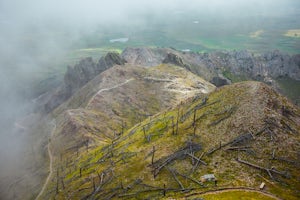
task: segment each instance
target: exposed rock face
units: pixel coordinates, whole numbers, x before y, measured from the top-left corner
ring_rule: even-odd
[[[103,71],[104,71],[109,68],[115,65],[123,65],[127,62],[123,59],[122,59],[118,53],[116,53],[110,52],[105,55],[107,56],[101,57],[101,58],[97,64],[96,73],[96,75],[95,76]]]
[[[230,80],[226,79],[222,74],[225,70],[235,75],[242,75],[254,80],[259,80],[274,86],[277,89],[275,79],[279,77],[289,77],[295,80],[300,80],[300,55],[296,55],[292,56],[284,54],[276,50],[275,51],[257,55],[245,50],[241,51],[222,51],[207,53],[182,52],[169,48],[126,48],[123,52],[121,56],[116,53],[109,53],[103,57],[96,63],[90,58],[85,58],[73,67],[69,67],[64,78],[64,85],[52,92],[45,104],[45,112],[51,111],[77,91],[81,87],[94,78],[98,74],[115,65],[122,65],[126,62],[132,65],[152,66],[156,66],[163,63],[169,63],[183,67],[197,74],[207,80],[218,86],[230,84]]]
[[[105,56],[101,57],[97,64],[89,57],[82,60],[77,64],[73,67],[68,66],[67,72],[64,77],[64,84],[58,88],[54,91],[52,93],[46,101],[44,108],[44,111],[48,113],[59,105],[67,99],[79,89],[99,74],[111,67],[115,65],[124,65],[126,61],[120,57],[120,55],[116,53],[107,53]]]
[[[115,65],[121,65],[125,64],[125,60],[120,57],[119,54],[115,53],[109,53],[102,57],[101,57],[98,63],[94,63],[94,61],[90,57],[82,60],[77,64],[73,67],[69,66],[64,78],[65,86],[66,84],[67,93],[71,93],[72,94],[78,89],[81,87],[100,73],[111,67]]]
[[[232,84],[231,83],[231,81],[222,76],[216,76],[215,78],[214,76],[210,82],[216,86],[219,87],[226,85]]]
[[[177,55],[172,53],[168,53],[164,60],[163,59],[163,63],[168,63],[183,67],[186,67],[184,68],[190,69],[190,66],[184,63],[183,59]]]
[[[232,52],[222,53],[226,60],[224,60],[227,65],[229,70],[236,74],[245,73],[253,77],[258,77],[258,76],[275,78],[283,76],[287,76],[293,79],[300,80],[300,64],[295,62],[294,58],[286,54],[283,54],[277,50],[274,51],[265,53],[260,55],[254,55],[247,51],[243,51],[237,52],[236,51]]]
[[[96,69],[96,65],[92,59],[93,58],[89,57],[82,60],[77,64],[73,67],[68,66],[67,72],[66,73],[64,77],[64,81],[66,88],[68,91],[68,93],[73,93],[79,88],[89,81],[90,80],[95,76]]]
[[[169,53],[176,53],[177,51],[167,48],[147,48],[143,47],[141,48],[127,48],[122,52],[121,57],[126,60],[129,64],[139,65],[148,66],[156,66],[160,64],[161,64],[168,54]]]
[[[255,54],[246,50],[238,51],[219,51],[207,53],[182,52],[170,48],[128,48],[122,53],[122,57],[132,64],[136,64],[146,66],[155,66],[165,62],[170,63],[184,67],[208,81],[209,81],[217,86],[221,86],[225,84],[230,84],[231,81],[235,82],[241,80],[252,80],[261,81],[270,85],[279,92],[286,93],[287,88],[280,88],[285,86],[280,86],[277,80],[281,78],[289,78],[296,82],[295,84],[300,81],[300,56],[299,54],[291,56],[280,52],[277,50],[260,54]],[[294,95],[292,99],[296,104],[299,98]],[[225,73],[232,76],[232,80],[224,77]]]
[[[287,76],[296,80],[300,80],[300,55],[296,55],[292,56],[282,53],[277,50],[274,51],[256,55],[246,50],[238,51],[220,51],[208,53],[180,52],[173,49],[161,48],[145,49],[147,48],[127,48],[122,55],[122,57],[132,64],[136,64],[150,66],[154,66],[162,63],[168,61],[171,63],[182,66],[182,63],[189,65],[191,71],[198,74],[207,80],[211,80],[213,77],[218,76],[218,73],[223,70],[228,70],[232,73],[239,75],[240,74],[245,74],[248,76],[253,78],[258,77],[268,77],[275,78],[283,76]],[[147,58],[147,57],[156,62],[150,62],[146,59],[138,59],[141,58]],[[159,57],[158,54],[162,54]],[[149,57],[148,55],[153,55]]]

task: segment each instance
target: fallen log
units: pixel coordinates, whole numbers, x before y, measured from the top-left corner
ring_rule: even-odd
[[[275,174],[283,176],[281,177],[289,178],[289,177],[286,172],[282,172],[278,171],[273,167],[269,169],[267,168],[262,167],[251,163],[243,160],[239,158],[237,158],[236,161],[249,166],[260,170],[263,171],[264,171],[269,175],[272,180],[274,180],[274,178],[272,174]]]
[[[176,182],[178,183],[182,190],[186,190],[185,189],[183,185],[179,180],[176,175],[173,169],[171,169],[168,167],[166,167],[169,172],[171,172],[172,175]]]
[[[175,173],[185,178],[190,180],[195,183],[196,183],[201,186],[203,186],[203,183],[187,175],[182,174],[175,170],[174,171]]]
[[[204,153],[203,151],[202,153],[198,159],[196,165],[193,166],[191,174],[192,173],[194,173],[194,172],[198,166],[202,157],[203,157]]]
[[[187,153],[187,155],[191,157],[204,165],[207,165],[207,163],[196,157],[190,153]]]

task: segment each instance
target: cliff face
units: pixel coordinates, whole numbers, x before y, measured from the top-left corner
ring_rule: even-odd
[[[247,51],[220,52],[215,53],[215,55],[211,56],[209,54],[208,58],[213,62],[215,59],[218,64],[217,67],[223,67],[233,73],[238,74],[245,74],[251,77],[255,78],[260,76],[262,77],[279,78],[277,77],[287,76],[291,78],[296,80],[300,80],[300,65],[296,61],[297,55],[293,57],[275,50],[275,51],[266,53],[259,55],[255,55]]]
[[[235,82],[246,80],[252,80],[261,81],[270,85],[278,91],[288,96],[297,104],[300,98],[299,90],[300,86],[300,54],[291,56],[280,52],[277,50],[271,52],[267,52],[263,54],[255,54],[246,50],[240,51],[219,51],[208,53],[180,52],[170,48],[126,48],[121,56],[129,63],[147,66],[155,66],[164,63],[172,63],[187,69],[209,81],[219,87],[225,85]],[[281,81],[278,79],[286,79],[289,81]],[[287,91],[291,89],[291,85],[293,87],[293,91]]]
[[[102,57],[101,57],[97,64],[90,57],[82,60],[77,64],[73,67],[69,66],[65,75],[64,80],[67,92],[72,94],[81,87],[100,73],[111,67],[115,65],[123,65],[125,64],[125,60],[120,57],[119,54],[115,53],[109,53]]]
[[[190,70],[200,75],[204,75],[203,77],[210,80],[221,70],[228,70],[235,74],[244,74],[250,77],[254,78],[259,76],[264,77],[277,78],[283,76],[287,76],[296,80],[300,80],[300,55],[296,55],[292,56],[282,53],[277,50],[257,55],[246,50],[240,51],[220,51],[209,53],[180,52],[173,49],[163,48],[156,48],[152,49],[142,48],[128,48],[122,53],[122,57],[130,63],[148,66],[154,66],[166,62],[166,60],[171,60],[180,62],[178,66],[183,66],[182,62],[192,67]],[[158,53],[161,56],[157,56]]]
[[[99,74],[104,71],[115,65],[123,65],[127,62],[119,56],[121,55],[115,53],[107,53],[105,56],[101,57],[97,64],[90,57],[82,60],[77,64],[73,67],[68,66],[67,72],[64,77],[64,84],[58,88],[54,91],[52,93],[44,102],[44,111],[47,113],[54,109],[66,100],[79,89]]]
[[[51,111],[71,96],[79,89],[96,76],[107,69],[115,65],[123,65],[127,62],[132,65],[147,66],[156,66],[164,63],[168,63],[183,67],[209,81],[219,87],[235,81],[223,76],[224,72],[230,73],[233,76],[242,76],[249,80],[257,80],[262,81],[271,85],[279,91],[285,90],[278,86],[276,79],[282,77],[288,77],[294,80],[300,81],[300,54],[291,56],[280,52],[276,50],[272,52],[268,52],[263,54],[254,54],[248,51],[222,51],[206,53],[182,52],[169,48],[126,48],[123,52],[121,56],[116,53],[109,53],[103,57],[96,63],[90,58],[85,58],[73,67],[69,67],[64,78],[64,84],[54,91],[47,99],[44,104],[44,109],[47,113]]]

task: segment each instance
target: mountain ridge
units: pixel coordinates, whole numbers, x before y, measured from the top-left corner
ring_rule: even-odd
[[[125,197],[129,199],[158,198],[163,198],[163,185],[166,185],[167,198],[184,197],[179,191],[186,190],[190,196],[195,191],[208,191],[214,188],[210,183],[201,183],[199,178],[206,173],[213,173],[218,179],[218,187],[255,187],[260,184],[262,178],[256,178],[256,173],[272,182],[268,187],[267,191],[279,197],[293,199],[297,199],[297,183],[299,160],[294,152],[299,152],[299,132],[300,110],[292,105],[289,101],[264,84],[256,82],[242,82],[222,87],[205,96],[192,96],[176,106],[150,117],[128,129],[108,144],[92,147],[68,154],[68,165],[64,162],[65,155],[62,159],[56,154],[56,166],[60,168],[59,173],[63,183],[55,184],[57,177],[53,176],[52,181],[44,197],[48,198],[53,195],[59,198],[89,198],[93,199],[104,198],[115,199]],[[249,163],[261,167],[258,169],[252,168],[243,163]],[[77,170],[70,167],[78,166]],[[57,193],[54,187],[58,187]],[[271,174],[266,173],[269,169]],[[68,190],[63,189],[64,185]],[[286,186],[281,185],[283,182]]]
[[[97,64],[90,58],[85,59],[67,71],[64,84],[38,99],[37,102],[42,119],[35,130],[36,134],[44,134],[49,129],[48,118],[56,118],[56,129],[48,142],[51,147],[52,163],[51,173],[38,198],[79,198],[102,198],[102,195],[113,198],[140,198],[144,195],[161,199],[165,183],[169,197],[185,197],[177,193],[184,188],[173,178],[178,176],[181,183],[191,179],[193,183],[188,182],[190,189],[205,192],[200,181],[201,176],[212,173],[216,175],[221,188],[232,187],[256,188],[259,181],[268,180],[267,191],[280,197],[297,198],[297,176],[299,144],[299,109],[268,86],[257,82],[244,82],[225,85],[231,82],[225,75],[228,71],[218,65],[228,53],[213,53],[209,54],[185,53],[172,49],[161,49],[138,48],[125,50],[121,55],[112,53],[102,57]],[[140,189],[134,190],[131,195],[126,188],[132,185],[136,185],[144,190],[153,186],[158,192],[149,191],[139,194]],[[257,171],[247,168],[245,163],[257,164],[262,179],[253,177]],[[241,60],[248,59],[249,53],[240,54]],[[101,181],[108,181],[105,189],[96,189],[102,186]],[[151,153],[154,149],[158,153],[151,162]],[[40,186],[36,186],[31,195],[36,196]],[[47,173],[32,174],[32,176],[46,177]],[[216,77],[215,84],[222,87],[215,88],[210,82]],[[195,166],[201,155],[205,158]],[[191,166],[195,174],[185,174],[191,170]],[[41,148],[45,156],[47,148]],[[138,169],[133,166],[140,161]],[[164,167],[160,165],[170,159]],[[268,166],[275,164],[276,170]],[[100,171],[104,168],[116,170]],[[210,191],[212,185],[208,183],[207,187]],[[286,195],[279,194],[286,189]],[[230,170],[230,164],[236,171]],[[223,159],[228,155],[229,161]],[[239,62],[239,58],[231,62]],[[48,144],[45,139],[42,144]],[[118,146],[125,142],[125,146]],[[188,162],[192,159],[192,166]],[[182,186],[187,190],[189,186]],[[278,90],[274,85],[269,83],[274,88]],[[136,172],[137,177],[132,172]]]

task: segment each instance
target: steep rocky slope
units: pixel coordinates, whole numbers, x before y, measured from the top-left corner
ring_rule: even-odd
[[[291,56],[282,53],[278,51],[268,52],[261,54],[255,54],[245,50],[243,51],[219,51],[208,53],[180,52],[174,49],[166,48],[126,48],[121,56],[131,64],[137,64],[147,66],[154,66],[163,63],[172,63],[186,68],[202,77],[218,86],[220,86],[234,82],[246,80],[255,80],[264,82],[273,86],[276,90],[281,92],[286,95],[290,94],[287,90],[293,89],[293,91],[296,95],[292,94],[290,96],[294,102],[298,102],[300,97],[299,91],[300,87],[300,69],[299,54]],[[285,84],[278,84],[280,83],[278,79],[290,79],[293,83]],[[291,84],[295,86],[290,87]]]
[[[210,79],[219,72],[214,70],[222,70],[222,68],[236,74],[247,73],[245,74],[251,77],[258,77],[256,76],[276,78],[282,76],[287,76],[296,80],[300,80],[300,65],[299,61],[300,55],[295,55],[291,56],[280,52],[276,50],[272,52],[267,52],[263,54],[255,54],[246,50],[240,51],[218,51],[210,53],[181,52],[174,49],[166,48],[128,48],[123,51],[122,56],[126,61],[132,64],[137,64],[145,66],[154,66],[167,61],[165,59],[172,56],[169,55],[176,55],[184,62],[191,67],[192,71],[200,75],[203,74],[206,79]],[[209,74],[204,73],[205,68]]]
[[[64,151],[63,156],[54,151],[54,172],[42,198],[71,199],[144,199],[163,198],[164,194],[168,198],[181,198],[192,195],[200,191],[208,191],[216,188],[211,182],[200,182],[200,177],[206,174],[214,174],[218,180],[218,188],[226,188],[245,187],[254,189],[258,187],[262,181],[266,182],[266,191],[284,199],[296,199],[300,197],[299,190],[300,139],[299,134],[300,110],[268,86],[258,82],[243,82],[220,88],[207,95],[192,95],[180,104],[146,119],[129,128],[116,134],[114,138],[105,144],[94,146],[88,146],[71,151]],[[62,135],[87,134],[83,131],[65,130],[62,122],[58,122],[58,127],[51,142],[52,149],[58,149],[58,141]],[[106,97],[102,93],[85,105],[90,112],[108,112],[114,107],[112,101],[109,108],[101,108],[99,100]],[[166,77],[150,78],[144,75],[140,78],[164,84]],[[171,73],[169,67],[163,66],[164,71],[159,66],[159,73],[164,74],[160,71]],[[130,88],[131,82],[123,85],[122,91],[126,91]],[[85,120],[75,123],[81,126],[90,126]],[[98,126],[90,120],[91,126]],[[124,112],[116,116],[124,116]],[[120,125],[118,130],[122,130]]]
[[[32,148],[43,153],[29,156],[33,164],[23,166],[31,170],[26,177],[18,177],[13,185],[5,186],[1,194],[7,193],[12,199],[33,198],[41,188],[38,199],[57,198],[69,198],[73,199],[88,198],[161,198],[165,192],[170,197],[184,197],[179,191],[190,191],[203,192],[212,190],[210,182],[203,188],[200,178],[203,174],[214,173],[218,179],[218,183],[221,188],[240,187],[254,189],[263,181],[267,181],[267,191],[284,198],[295,198],[299,196],[298,186],[299,152],[299,110],[267,86],[256,82],[249,82],[223,87],[210,94],[215,89],[213,85],[195,75],[199,75],[219,86],[230,83],[229,77],[232,81],[248,79],[257,79],[267,82],[276,87],[276,77],[285,73],[287,66],[293,66],[286,76],[293,80],[297,77],[299,63],[296,56],[283,58],[277,51],[269,60],[261,55],[253,55],[246,52],[217,52],[208,54],[184,53],[171,49],[136,48],[125,50],[122,55],[110,53],[103,57],[96,63],[90,58],[85,59],[67,71],[63,85],[37,99],[38,109],[49,115],[33,125],[26,126],[25,134],[33,132],[31,139],[38,137]],[[50,172],[47,178],[45,167],[48,163],[44,161],[49,152],[50,158]],[[282,64],[282,72],[270,72],[271,68]],[[27,180],[35,180],[28,185],[23,185]],[[38,184],[42,179],[47,179],[44,185]],[[48,147],[47,132],[51,134]],[[14,195],[17,187],[19,196]],[[186,195],[196,195],[192,192]]]
[[[184,99],[199,94],[204,94],[213,91],[215,87],[211,84],[196,76],[182,68],[172,65],[162,65],[152,68],[148,68],[126,65],[124,66],[115,66],[107,70],[99,75],[79,90],[67,101],[58,107],[54,112],[57,123],[56,133],[52,139],[53,154],[57,156],[62,154],[71,155],[80,151],[98,146],[102,144],[109,144],[117,137],[123,134],[127,129],[140,122],[147,117],[180,103]]]
[[[119,54],[111,52],[106,54],[105,56],[101,57],[97,63],[94,62],[91,57],[83,59],[73,67],[69,66],[68,67],[64,77],[64,81],[62,85],[42,95],[38,98],[35,101],[37,109],[41,111],[46,113],[50,113],[54,109],[65,101],[69,98],[78,90],[97,75],[115,65],[123,65],[127,62],[121,58]]]

